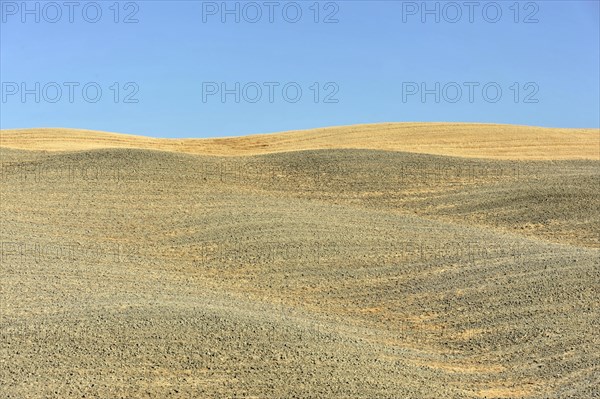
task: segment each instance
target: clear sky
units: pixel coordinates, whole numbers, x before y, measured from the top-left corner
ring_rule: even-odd
[[[235,135],[375,122],[440,121],[503,123],[560,127],[600,127],[600,10],[598,1],[426,1],[230,1],[168,1],[29,2],[1,0],[0,67],[2,90],[0,128],[72,127],[164,137],[201,137]]]

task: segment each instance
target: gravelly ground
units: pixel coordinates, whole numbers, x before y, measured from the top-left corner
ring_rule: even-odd
[[[207,157],[138,150],[106,150],[72,153],[45,153],[0,149],[2,162],[0,304],[0,396],[11,398],[253,397],[270,398],[600,398],[599,344],[600,234],[599,163],[594,161],[525,162],[474,160],[379,151],[347,150],[307,151],[251,157]]]

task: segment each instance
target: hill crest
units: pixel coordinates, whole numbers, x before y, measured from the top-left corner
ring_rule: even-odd
[[[9,148],[38,151],[77,151],[113,148],[133,148],[208,155],[229,156],[238,156],[321,149],[365,149],[407,152],[460,157],[517,160],[550,160],[583,159],[600,160],[600,129],[580,129],[550,128],[510,125],[457,123],[382,123],[333,127],[267,134],[260,134],[236,137],[168,139],[79,129],[49,128],[17,129],[0,130],[0,146]]]

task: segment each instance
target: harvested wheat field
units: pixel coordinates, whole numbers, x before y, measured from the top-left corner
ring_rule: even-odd
[[[600,132],[596,129],[553,129],[505,125],[409,123],[353,126],[220,139],[159,139],[82,130],[40,129],[1,131],[0,398],[598,398],[600,395]]]

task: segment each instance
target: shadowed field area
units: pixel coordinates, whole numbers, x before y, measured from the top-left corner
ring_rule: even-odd
[[[417,123],[355,126],[235,138],[169,140],[82,131],[46,129],[1,132],[1,156],[0,396],[14,398],[137,397],[381,398],[591,398],[598,395],[599,365],[600,213],[599,130],[549,129],[515,126]]]

